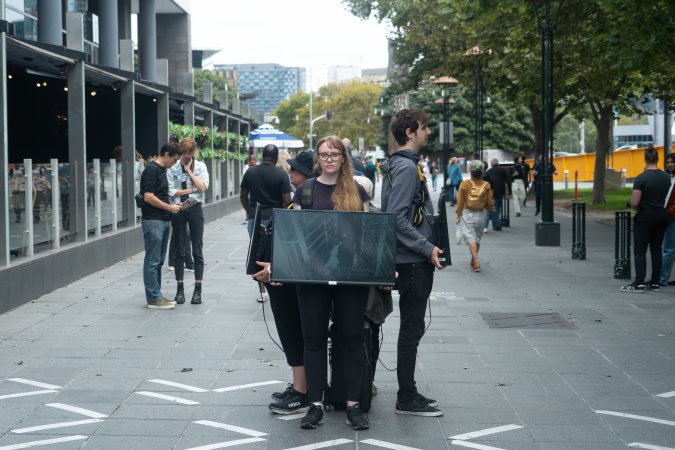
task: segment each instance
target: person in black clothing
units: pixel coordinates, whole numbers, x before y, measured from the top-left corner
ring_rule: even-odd
[[[536,157],[536,162],[532,171],[534,178],[535,189],[536,197],[536,209],[535,216],[541,212],[541,201],[542,195],[543,175],[544,167],[541,155]],[[549,160],[549,173],[553,175],[557,174],[556,166]]]
[[[495,204],[495,211],[489,211],[487,226],[491,220],[494,231],[502,231],[501,217],[502,203],[505,196],[508,200],[510,196],[509,177],[507,172],[504,168],[500,167],[498,159],[494,158],[491,161],[491,168],[485,172],[483,178],[490,183],[494,198]]]
[[[630,202],[631,206],[637,213],[634,218],[633,237],[634,241],[635,281],[621,288],[625,292],[643,292],[647,290],[659,290],[659,282],[662,263],[662,244],[669,219],[664,206],[667,194],[670,187],[670,176],[665,172],[657,167],[658,159],[658,152],[651,146],[645,149],[644,156],[646,166],[644,172],[634,179],[633,189]],[[645,282],[646,272],[646,254],[648,246],[651,254],[651,279]]]
[[[261,225],[265,227],[269,224],[274,208],[284,208],[291,202],[291,187],[288,174],[276,166],[279,152],[277,146],[270,144],[263,148],[263,160],[260,165],[249,168],[243,175],[240,187],[240,201],[246,213],[248,234],[252,237],[256,207],[260,204]],[[265,299],[263,294],[264,286],[260,284],[261,295],[258,301],[263,303]]]
[[[524,206],[526,201],[527,191],[529,184],[528,178],[529,174],[529,166],[524,162],[524,158],[519,155],[514,158],[514,165],[510,168],[509,175],[511,182],[511,194],[514,200],[515,217],[521,217],[521,205]]]
[[[175,308],[175,303],[164,297],[161,292],[161,269],[166,253],[168,243],[170,222],[172,214],[177,214],[182,208],[178,205],[170,204],[166,171],[180,158],[181,149],[176,143],[167,143],[161,148],[158,159],[149,162],[142,173],[140,181],[140,193],[143,197],[142,212],[142,223],[145,251],[145,255],[143,267],[143,276],[147,305],[151,309],[171,309]]]

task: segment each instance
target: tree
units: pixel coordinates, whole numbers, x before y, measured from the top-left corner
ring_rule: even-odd
[[[225,90],[225,86],[227,85],[228,93],[228,104],[222,109],[230,109],[231,105],[232,105],[231,100],[237,96],[237,89],[236,87],[217,72],[211,70],[195,69],[194,74],[194,95],[199,101],[204,101],[203,90],[204,83],[210,82],[212,85],[212,97],[211,101],[215,104],[219,104],[220,100],[219,93]]]

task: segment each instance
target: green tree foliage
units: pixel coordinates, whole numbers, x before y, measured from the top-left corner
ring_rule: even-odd
[[[674,98],[675,72],[672,68],[675,52],[675,2],[667,0],[565,0],[552,3],[552,20],[557,23],[554,36],[554,100],[556,107],[555,124],[570,112],[578,119],[589,118],[596,128],[596,161],[593,203],[604,203],[605,160],[611,146],[610,135],[614,107],[633,109],[632,99],[647,93]],[[399,88],[399,92],[416,89],[425,78],[449,74],[463,82],[471,78],[472,59],[462,56],[467,48],[475,46],[492,50],[492,54],[483,61],[487,93],[529,108],[534,129],[535,147],[539,148],[541,73],[541,43],[538,26],[543,22],[543,3],[518,0],[345,0],[346,6],[355,14],[364,18],[373,15],[392,24],[395,49],[393,58],[399,66],[394,82]]]
[[[236,87],[217,72],[211,70],[195,69],[194,72],[194,95],[199,101],[204,101],[203,87],[204,83],[210,82],[212,85],[212,89],[213,97],[211,101],[216,104],[219,104],[220,100],[220,92],[224,91],[227,84],[228,88],[228,105],[223,109],[229,109],[232,104],[232,99],[236,98],[237,92]]]
[[[313,95],[313,116],[314,120],[329,110],[333,113],[330,120],[321,119],[316,122],[312,132],[319,137],[331,134],[351,139],[355,146],[360,137],[364,137],[367,148],[376,145],[379,131],[379,121],[374,112],[382,92],[382,88],[370,82],[353,81],[346,83],[334,83],[321,87],[318,92]],[[307,146],[309,142],[309,95],[305,93],[298,93],[286,100],[282,101],[277,109],[276,114],[279,118],[279,128],[303,140]]]

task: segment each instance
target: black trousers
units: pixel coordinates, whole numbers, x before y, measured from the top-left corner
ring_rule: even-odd
[[[174,263],[175,274],[176,280],[184,280],[184,269],[186,234],[186,225],[189,224],[193,258],[194,260],[195,280],[202,280],[204,268],[203,249],[204,218],[201,202],[174,215],[172,219],[172,226],[173,232],[176,236],[176,253]]]
[[[192,255],[192,248],[190,239],[189,224],[186,229],[185,252],[185,266],[189,268],[194,269],[194,263]],[[176,234],[172,231],[170,239],[168,255],[168,265],[173,268],[175,264],[176,246]]]
[[[274,286],[270,284],[265,284],[270,297],[270,302],[278,334],[289,366],[296,367],[304,365],[304,342],[302,333],[300,313],[296,288],[295,284],[290,283],[279,286]]]
[[[363,366],[370,364],[363,336],[363,329],[368,292],[368,287],[354,286],[335,286],[298,284],[297,288],[304,343],[304,361],[308,387],[308,395],[311,402],[323,401],[323,394],[327,379],[327,343],[329,320],[332,308],[334,321],[342,333],[343,341],[344,375],[347,401],[358,401],[361,394],[364,373]]]
[[[646,254],[648,247],[651,255],[651,282],[655,283],[659,282],[662,263],[662,245],[666,229],[669,223],[669,219],[664,208],[657,209],[647,209],[639,211],[634,220],[634,241],[635,281],[639,283],[644,283],[646,276]]]
[[[435,266],[428,262],[419,262],[417,263],[397,264],[396,269],[399,275],[397,282],[397,288],[399,292],[400,326],[397,347],[397,376],[399,388],[397,395],[399,401],[408,402],[415,398],[417,391],[414,377],[418,344],[424,334],[425,324],[425,315],[427,302],[432,289]]]

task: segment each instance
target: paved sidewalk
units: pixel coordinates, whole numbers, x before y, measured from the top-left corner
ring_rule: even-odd
[[[354,432],[344,422],[344,412],[327,412],[325,424],[313,432],[299,429],[299,417],[276,417],[267,411],[271,393],[283,389],[291,376],[281,352],[268,337],[266,324],[277,339],[269,305],[256,303],[257,287],[244,272],[247,236],[240,212],[206,225],[204,305],[184,304],[169,312],[145,309],[140,254],[0,316],[0,449],[37,448],[64,449],[213,449],[234,446],[255,449],[323,448],[456,449],[462,448],[528,450],[570,449],[675,448],[675,287],[637,295],[618,291],[624,280],[613,280],[613,226],[588,220],[586,261],[571,260],[571,218],[563,213],[555,213],[562,226],[561,248],[534,247],[534,207],[530,207],[503,232],[490,231],[481,245],[481,273],[470,272],[468,249],[452,245],[453,266],[436,274],[431,303],[431,323],[420,347],[417,378],[419,391],[438,400],[446,415],[437,419],[394,415],[396,374],[378,365],[370,431]],[[540,322],[554,321],[548,315],[558,312],[565,323],[547,328],[490,328],[481,313],[536,313]],[[382,363],[394,368],[398,319],[397,307],[383,328]],[[174,295],[173,272],[165,271],[165,296]]]

